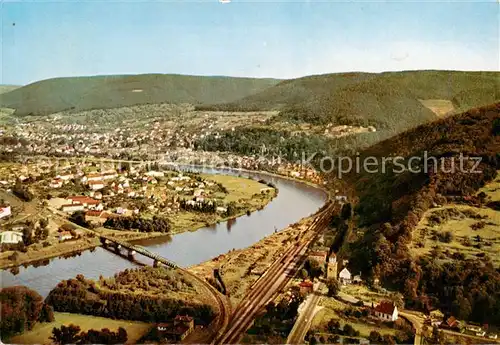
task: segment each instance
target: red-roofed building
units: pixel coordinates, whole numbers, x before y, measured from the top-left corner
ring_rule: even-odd
[[[328,252],[326,251],[313,251],[308,254],[308,258],[316,260],[320,265],[324,265],[326,261],[326,256],[327,258]]]
[[[382,320],[387,321],[396,321],[398,318],[398,313],[397,306],[391,301],[383,301],[375,307],[374,312],[377,317]]]
[[[89,181],[88,184],[89,188],[95,191],[96,190],[103,189],[105,185],[104,184],[103,182],[99,181]]]
[[[73,238],[73,234],[72,236],[71,232],[67,231],[64,231],[59,233],[59,241],[61,241],[61,242],[66,240],[71,239]]]
[[[311,281],[307,280],[306,281],[302,281],[299,285],[300,292],[302,295],[306,295],[309,293],[313,292],[313,284]]]
[[[71,203],[73,204],[69,204],[63,205],[61,206],[61,210],[64,212],[73,213],[71,212],[82,211],[84,210],[84,205],[80,203]]]
[[[160,335],[168,340],[175,341],[180,341],[190,334],[194,329],[194,319],[189,316],[182,316],[178,315],[175,318],[173,323],[163,323],[157,324],[157,329]]]

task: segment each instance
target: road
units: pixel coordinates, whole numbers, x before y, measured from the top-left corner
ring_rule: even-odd
[[[214,344],[237,344],[246,331],[251,325],[258,312],[275,297],[278,292],[285,287],[288,282],[292,279],[305,256],[307,250],[310,243],[315,240],[319,231],[327,225],[336,209],[337,204],[330,204],[322,210],[298,242],[287,249],[281,258],[274,262],[262,278],[253,285],[250,291],[243,299],[233,313],[226,331],[219,337],[215,339]]]
[[[423,328],[423,320],[422,320],[416,315],[407,311],[399,311],[399,315],[405,318],[410,322],[411,322],[415,330],[415,332],[414,345],[421,345],[423,342],[422,330]]]
[[[308,296],[304,303],[299,311],[299,315],[287,339],[287,344],[303,344],[305,336],[310,327],[312,321],[318,309],[317,305],[320,299],[321,295],[318,291],[320,287],[318,287],[313,293]]]

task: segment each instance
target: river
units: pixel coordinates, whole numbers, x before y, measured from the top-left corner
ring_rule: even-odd
[[[133,242],[146,247],[183,267],[194,265],[211,259],[232,249],[240,249],[250,246],[265,237],[271,234],[277,229],[282,229],[315,212],[324,204],[327,197],[322,190],[299,182],[275,176],[253,172],[246,172],[227,169],[220,169],[191,167],[188,169],[211,174],[219,174],[238,175],[266,180],[275,184],[279,191],[278,195],[263,209],[235,219],[191,232],[185,232],[176,235],[137,241]],[[67,258],[58,257],[46,261],[44,266],[37,266],[19,267],[19,273],[15,275],[6,269],[1,271],[1,281],[2,287],[17,285],[25,285],[35,290],[45,297],[56,284],[62,280],[72,278],[81,273],[87,278],[98,279],[100,275],[105,276],[111,276],[120,271],[137,265],[100,247],[91,250],[85,251],[78,255]],[[136,255],[138,260],[151,264],[151,260]]]

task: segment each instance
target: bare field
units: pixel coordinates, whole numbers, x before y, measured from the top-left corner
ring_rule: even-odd
[[[448,100],[436,99],[429,99],[425,100],[420,100],[421,103],[440,117],[442,117],[452,113],[455,110],[452,102]]]

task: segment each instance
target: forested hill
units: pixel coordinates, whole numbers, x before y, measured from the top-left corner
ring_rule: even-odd
[[[490,104],[500,100],[500,73],[494,72],[426,71],[407,71],[403,72],[367,73],[341,73],[312,76],[283,81],[268,89],[235,102],[208,106],[204,105],[197,107],[200,109],[249,111],[254,110],[281,110],[276,120],[305,122],[321,124],[329,123],[353,125],[372,125],[379,129],[387,129],[397,132],[436,119],[436,115],[422,104],[421,100],[443,100],[451,102],[456,113],[474,107]]]
[[[500,167],[500,102],[489,106],[472,109],[464,113],[423,125],[377,144],[363,152],[361,157],[403,157],[406,164],[411,157],[435,157],[439,160],[437,167],[432,160],[427,161],[430,167],[426,173],[424,159],[413,165],[413,172],[396,173],[395,165],[389,164],[384,172],[351,174],[349,180],[359,199],[356,208],[359,229],[363,229],[350,244],[353,263],[369,277],[378,278],[386,285],[403,292],[408,306],[428,311],[438,307],[450,315],[479,322],[500,325],[500,270],[481,249],[481,245],[462,245],[462,235],[453,235],[459,225],[458,222],[448,236],[457,238],[457,247],[450,246],[446,252],[438,252],[439,242],[435,242],[430,256],[419,256],[415,241],[416,231],[424,214],[432,208],[451,207],[452,211],[441,211],[460,213],[456,207],[475,207],[476,211],[468,212],[476,217],[475,212],[496,212],[498,202],[487,201],[488,196],[478,192],[485,184],[494,180]],[[459,171],[459,158],[461,154],[465,157],[481,157],[481,164],[474,170],[482,173],[472,173],[473,160],[464,161],[464,171]],[[484,221],[485,225],[495,227],[499,225],[493,219]],[[472,252],[469,248],[475,248],[477,255],[463,254]],[[453,160],[456,168],[455,172],[450,171]],[[496,243],[498,239],[490,236],[488,240]],[[438,222],[444,222],[438,217],[433,217]]]
[[[197,104],[231,102],[249,95],[257,93],[279,82],[279,80],[267,79],[223,77],[152,74],[139,75],[55,78],[36,82],[0,95],[0,107],[13,108],[16,115],[43,115],[68,110],[80,111],[94,109],[114,108],[142,104],[169,103],[188,103]]]

